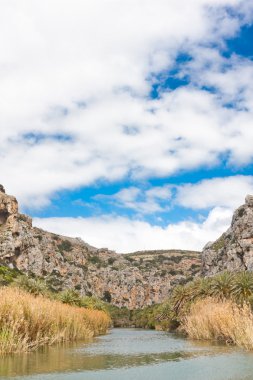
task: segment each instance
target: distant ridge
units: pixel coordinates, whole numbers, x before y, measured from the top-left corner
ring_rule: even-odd
[[[3,186],[0,185],[0,264],[18,269],[27,274],[43,277],[53,290],[74,289],[83,295],[96,296],[120,307],[127,307],[131,309],[139,308],[161,302],[167,298],[172,287],[177,284],[184,283],[200,273],[200,252],[176,250],[156,250],[137,252],[128,255],[118,254],[105,248],[99,249],[91,246],[79,238],[72,238],[51,233],[32,226],[32,219],[28,216],[18,212],[18,203],[15,197],[6,194]]]

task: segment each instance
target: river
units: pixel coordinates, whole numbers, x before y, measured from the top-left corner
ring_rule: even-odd
[[[126,329],[113,329],[107,335],[96,338],[89,342],[81,342],[69,345],[59,345],[45,348],[33,353],[9,356],[0,358],[0,379],[31,380],[136,380],[243,380],[253,380],[253,354],[231,347],[187,340],[172,334],[150,330]]]

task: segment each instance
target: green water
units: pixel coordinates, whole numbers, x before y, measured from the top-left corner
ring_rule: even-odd
[[[171,334],[162,332],[130,329],[114,329],[108,335],[97,338],[90,342],[62,346],[56,346],[44,349],[34,353],[4,357],[0,359],[0,379],[53,380],[190,380],[253,380],[253,354],[234,348],[204,343],[199,343],[183,339]]]

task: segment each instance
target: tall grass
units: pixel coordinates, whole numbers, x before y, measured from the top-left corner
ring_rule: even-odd
[[[231,300],[219,300],[210,297],[205,299],[199,300],[191,306],[190,313],[183,319],[182,327],[189,337],[195,339],[219,340],[234,344],[247,349],[253,349],[253,315],[250,306],[245,303],[240,306],[235,303]]]
[[[105,312],[96,310],[89,310],[74,306],[64,304],[59,301],[52,300],[39,296],[35,296],[17,288],[4,287],[0,289],[0,354],[23,352],[35,349],[43,345],[66,341],[73,341],[79,339],[88,339],[99,334],[105,333],[110,324],[110,318]]]

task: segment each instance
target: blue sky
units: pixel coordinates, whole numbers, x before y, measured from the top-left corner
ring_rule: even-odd
[[[253,193],[253,3],[249,0],[191,0],[187,1],[143,0],[136,2],[132,0],[45,1],[38,5],[31,1],[14,1],[1,3],[0,74],[1,87],[0,140],[0,183],[4,184],[8,192],[17,196],[22,211],[34,216],[34,225],[59,233],[81,237],[90,244],[100,247],[105,246],[120,252],[127,252],[141,249],[170,248],[201,249],[205,243],[216,238],[229,226],[233,210],[243,203],[247,193]]]

